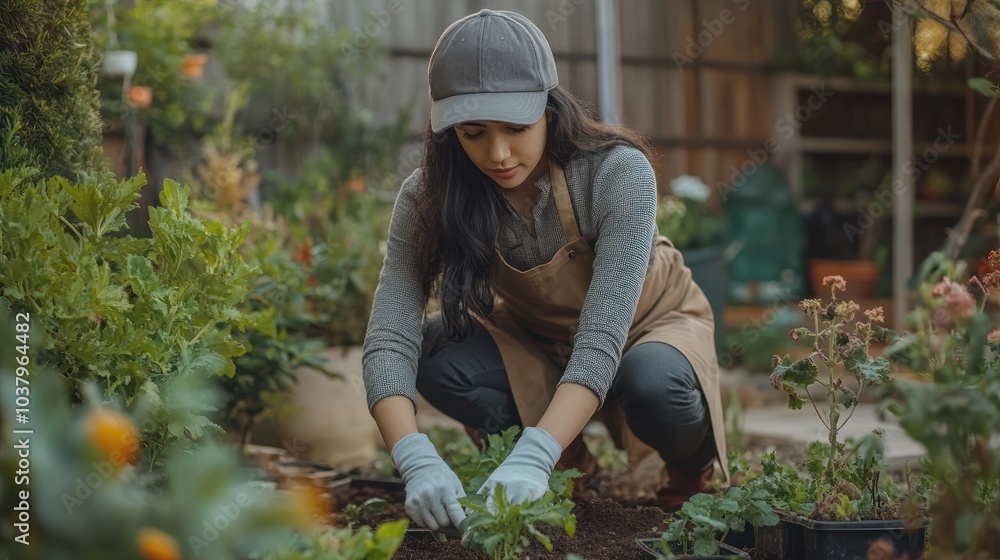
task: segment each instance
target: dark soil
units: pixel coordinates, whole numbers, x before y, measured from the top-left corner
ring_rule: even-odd
[[[579,501],[573,511],[577,518],[577,529],[574,537],[569,537],[558,528],[548,528],[542,531],[553,541],[553,552],[547,552],[540,544],[533,542],[520,557],[527,560],[555,559],[564,560],[568,553],[575,553],[588,560],[639,560],[643,558],[643,554],[636,544],[634,539],[653,537],[652,527],[664,527],[663,521],[666,516],[662,510],[650,507],[628,508],[610,499]],[[418,541],[405,541],[397,551],[395,558],[410,560],[432,559],[437,560],[483,559],[488,557],[484,554],[465,550],[459,541],[438,542],[422,540]]]

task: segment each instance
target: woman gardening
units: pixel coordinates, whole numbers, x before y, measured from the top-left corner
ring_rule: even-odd
[[[455,22],[444,31],[431,54],[428,73],[432,105],[422,165],[404,181],[394,207],[385,257],[364,344],[363,366],[368,405],[406,485],[406,514],[432,531],[457,526],[466,515],[456,499],[464,494],[459,480],[415,426],[416,393],[476,434],[495,433],[518,424],[524,431],[508,458],[487,480],[480,492],[488,494],[500,482],[512,503],[540,498],[556,465],[593,472],[594,462],[582,443],[581,430],[592,417],[605,422],[616,444],[637,461],[654,450],[664,459],[666,483],[658,493],[662,507],[676,509],[693,494],[710,489],[716,459],[726,455],[710,305],[675,248],[655,228],[657,189],[646,143],[638,132],[597,122],[559,83],[551,49],[540,30],[520,13],[484,9]],[[438,297],[441,311],[424,315],[430,297]]]

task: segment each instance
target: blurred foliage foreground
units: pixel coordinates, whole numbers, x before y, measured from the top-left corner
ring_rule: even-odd
[[[70,408],[68,392],[56,373],[33,359],[45,342],[33,327],[39,316],[2,309],[0,317],[0,398],[5,404],[0,422],[0,472],[4,480],[0,503],[11,519],[0,528],[8,552],[20,559],[69,560],[177,560],[184,558],[295,560],[309,558],[388,560],[400,542],[408,524],[406,520],[381,525],[377,530],[324,527],[327,507],[317,487],[299,481],[277,490],[258,469],[245,466],[233,446],[205,440],[196,449],[171,456],[160,471],[147,471],[141,456],[145,445],[140,428],[161,422],[157,405],[142,396],[128,412],[115,401],[103,401],[92,383],[82,385],[82,403]],[[175,412],[218,403],[218,396],[207,384],[203,372],[193,371],[180,377],[165,397]]]

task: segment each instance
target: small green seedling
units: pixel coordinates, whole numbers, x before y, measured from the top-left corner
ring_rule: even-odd
[[[351,527],[360,523],[363,517],[372,514],[378,514],[385,510],[388,505],[387,501],[381,498],[371,498],[360,504],[349,504],[343,507],[340,514],[346,524]]]
[[[572,501],[561,497],[551,490],[538,500],[513,504],[507,502],[503,485],[497,483],[494,493],[495,514],[486,507],[486,498],[478,493],[459,499],[459,503],[473,511],[461,524],[460,529],[463,534],[462,544],[467,548],[484,552],[496,560],[511,560],[520,558],[525,546],[530,544],[529,534],[551,553],[553,546],[549,538],[538,529],[540,523],[562,528],[570,536],[575,535],[576,519],[570,512],[575,505]]]
[[[409,522],[406,518],[379,525],[374,531],[368,526],[362,526],[356,531],[349,527],[322,527],[303,535],[294,534],[292,543],[284,549],[268,552],[263,560],[309,560],[324,559],[347,560],[391,560],[402,542]]]
[[[723,495],[695,494],[669,521],[668,528],[654,544],[668,559],[675,558],[678,552],[682,555],[711,556],[719,554],[720,542],[726,538],[731,531],[743,531],[747,522],[756,527],[776,525],[779,519],[767,502],[769,495],[763,490],[751,491],[743,487],[732,487]]]

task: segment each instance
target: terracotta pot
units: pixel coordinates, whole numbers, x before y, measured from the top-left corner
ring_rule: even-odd
[[[208,55],[206,54],[187,54],[184,58],[180,69],[183,74],[189,78],[193,79],[197,79],[201,78],[204,72],[204,67],[207,61]]]
[[[150,88],[142,86],[130,86],[127,95],[127,100],[129,104],[138,107],[149,107],[151,106],[153,94]]]
[[[829,276],[841,276],[847,283],[846,290],[837,292],[838,299],[849,299],[858,300],[871,299],[874,295],[875,287],[880,275],[879,265],[871,261],[857,261],[814,259],[809,261],[810,281],[813,296],[827,300],[830,295],[830,286],[823,286],[823,278]]]

